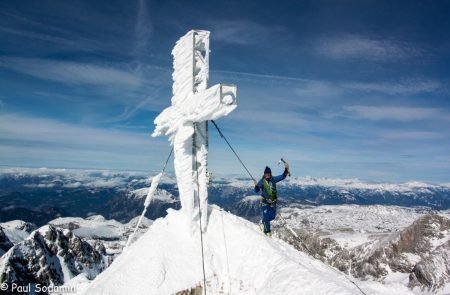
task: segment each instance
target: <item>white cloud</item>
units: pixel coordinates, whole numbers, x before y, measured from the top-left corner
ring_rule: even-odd
[[[48,119],[27,117],[18,115],[7,114],[0,116],[0,161],[5,165],[12,163],[25,166],[46,165],[64,167],[91,167],[129,169],[144,169],[155,168],[145,166],[151,164],[150,158],[158,167],[161,154],[165,154],[170,145],[163,139],[153,139],[150,135],[152,126],[149,126],[148,133],[127,132],[119,130],[81,126]]]
[[[42,142],[49,144],[53,144],[70,145],[75,147],[79,145],[99,148],[110,147],[141,146],[147,144],[152,141],[150,135],[152,126],[149,126],[148,138],[143,134],[129,133],[116,130],[87,127],[70,124],[54,120],[39,118],[27,117],[16,115],[0,115],[0,137],[4,140],[16,140]]]
[[[84,63],[60,61],[42,59],[10,58],[4,57],[0,59],[0,67],[6,68],[42,79],[61,82],[71,84],[83,84],[112,87],[116,85],[131,87],[136,87],[142,84],[142,80],[138,75],[130,71],[126,70],[92,64]]]
[[[425,50],[413,46],[407,43],[394,40],[387,40],[371,38],[365,36],[347,35],[348,36],[337,37],[324,40],[321,40],[318,46],[318,51],[324,56],[335,59],[366,59],[372,61],[396,61],[422,57],[426,54]]]
[[[348,106],[343,108],[343,112],[339,115],[356,119],[379,120],[406,121],[428,120],[433,119],[441,118],[443,115],[439,109],[435,108],[407,107],[378,106],[370,106],[354,105],[352,106]]]

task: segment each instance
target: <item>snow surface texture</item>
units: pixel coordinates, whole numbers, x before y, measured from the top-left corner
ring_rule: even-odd
[[[258,226],[246,220],[225,212],[214,206],[209,206],[209,226],[204,236],[205,250],[205,263],[208,294],[360,294],[360,292],[343,274],[295,249],[281,240],[266,238],[260,231]],[[202,284],[202,269],[199,230],[192,235],[182,229],[185,222],[184,214],[179,211],[170,210],[165,218],[156,220],[147,233],[131,245],[129,249],[116,259],[110,267],[96,278],[86,290],[85,294],[173,294],[179,291],[191,289]],[[411,294],[407,288],[398,284],[386,285],[373,282],[357,282],[368,294]]]
[[[220,84],[207,88],[207,83],[209,76],[209,31],[191,31],[178,40],[172,52],[174,58],[173,87],[172,105],[164,110],[154,121],[156,126],[153,136],[168,135],[174,150],[174,166],[177,179],[182,210],[186,213],[188,220],[192,220],[194,213],[195,201],[194,196],[198,196],[200,204],[196,204],[202,209],[202,224],[205,230],[207,223],[207,204],[208,194],[207,187],[208,183],[207,166],[207,120],[214,120],[227,115],[236,108],[236,88],[230,86],[224,87]],[[193,153],[195,147],[195,156]]]

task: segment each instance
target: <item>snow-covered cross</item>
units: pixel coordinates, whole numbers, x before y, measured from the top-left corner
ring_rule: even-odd
[[[236,94],[236,87],[231,85],[217,84],[209,88],[207,86],[209,75],[209,31],[193,30],[178,40],[172,52],[174,58],[173,89],[172,105],[164,110],[154,121],[156,127],[152,136],[167,135],[174,149],[174,165],[182,209],[190,220],[195,220],[198,210],[194,210],[196,206],[200,206],[202,218],[202,231],[206,230],[207,221],[208,187],[209,178],[208,165],[208,120],[214,120],[227,115],[237,107]]]

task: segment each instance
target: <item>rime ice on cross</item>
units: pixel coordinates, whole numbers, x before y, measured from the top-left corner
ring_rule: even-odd
[[[207,89],[207,84],[209,76],[209,31],[192,30],[178,40],[172,52],[174,58],[173,89],[172,105],[164,110],[155,120],[156,127],[153,136],[168,135],[174,150],[174,164],[182,209],[191,221],[195,218],[198,210],[194,210],[195,206],[200,206],[201,210],[203,231],[207,228],[207,207],[208,193],[207,189],[209,180],[207,167],[208,147],[208,120],[214,120],[227,115],[236,108],[236,86],[217,84]]]

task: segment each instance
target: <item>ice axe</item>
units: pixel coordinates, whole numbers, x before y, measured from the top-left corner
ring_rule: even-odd
[[[283,163],[289,167],[289,165],[282,157],[278,163],[279,166],[281,163]],[[288,176],[291,176],[291,174],[289,170],[288,171]]]

